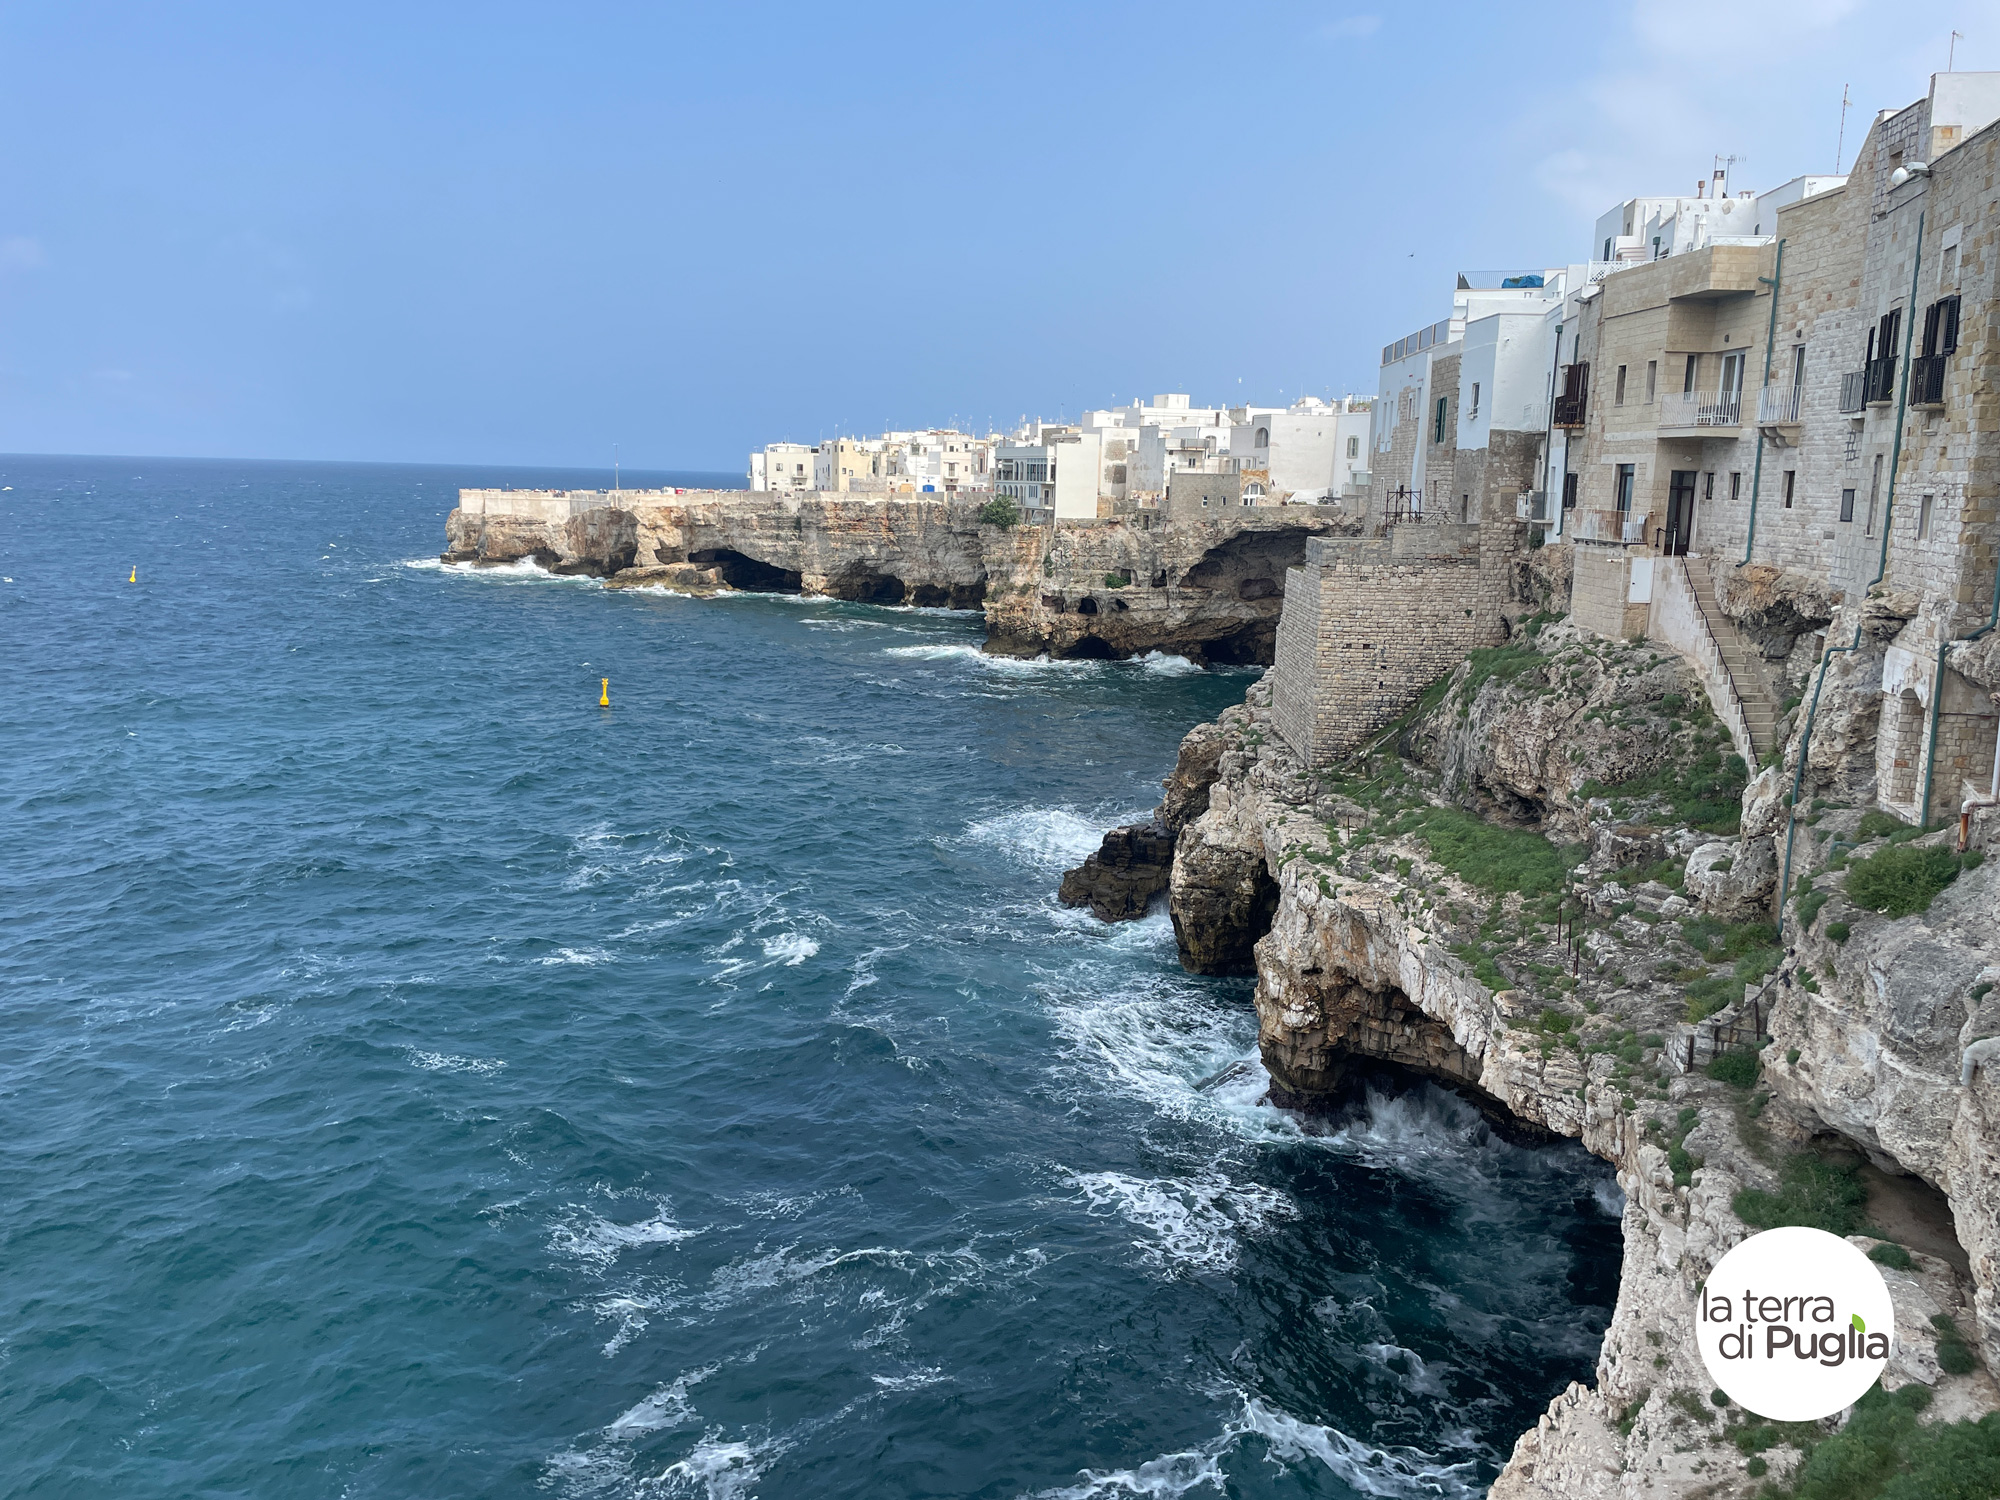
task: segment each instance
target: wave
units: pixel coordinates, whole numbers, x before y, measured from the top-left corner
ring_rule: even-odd
[[[973,842],[990,846],[1016,861],[1043,870],[1063,870],[1078,864],[1101,845],[1105,826],[1099,819],[1087,818],[1066,808],[1027,808],[968,824],[965,836]]]
[[[573,949],[568,947],[562,947],[536,961],[542,966],[561,966],[572,965],[595,966],[612,960],[612,954],[600,948]]]
[[[1134,659],[1134,664],[1149,675],[1164,677],[1176,677],[1203,674],[1204,668],[1186,657],[1162,652],[1156,649]]]
[[[626,1440],[646,1433],[668,1429],[692,1422],[697,1415],[687,1394],[689,1389],[715,1373],[719,1366],[711,1365],[682,1375],[668,1385],[663,1386],[619,1416],[604,1429],[605,1435],[614,1440]]]
[[[640,1246],[677,1244],[701,1233],[700,1229],[683,1228],[672,1221],[664,1205],[658,1205],[654,1217],[628,1225],[614,1222],[578,1205],[570,1205],[570,1215],[551,1226],[550,1251],[579,1259],[600,1268],[608,1268],[622,1251]]]
[[[815,940],[797,932],[788,932],[775,937],[763,939],[762,946],[766,956],[779,961],[789,967],[796,967],[819,952],[820,944]]]
[[[687,1457],[667,1467],[650,1486],[669,1494],[698,1494],[709,1500],[731,1500],[745,1495],[762,1473],[762,1456],[757,1448],[743,1442],[723,1441],[713,1435],[706,1435]]]
[[[1037,1500],[1108,1500],[1119,1495],[1174,1500],[1204,1486],[1226,1494],[1231,1487],[1224,1461],[1253,1440],[1266,1461],[1298,1467],[1314,1461],[1360,1494],[1406,1500],[1472,1500],[1486,1488],[1477,1482],[1474,1459],[1451,1464],[1419,1448],[1367,1445],[1330,1426],[1303,1421],[1252,1395],[1230,1388],[1239,1408],[1217,1436],[1197,1447],[1167,1454],[1128,1469],[1084,1470],[1075,1485],[1037,1492]]]
[[[483,1059],[415,1049],[409,1049],[408,1056],[412,1065],[426,1071],[453,1073],[469,1073],[481,1076],[491,1076],[507,1067],[506,1061],[499,1059]]]
[[[416,571],[430,571],[503,583],[536,582],[602,588],[603,580],[587,575],[554,573],[529,558],[504,563],[448,562],[436,557],[403,560],[400,566]]]
[[[1233,1182],[1221,1177],[1144,1179],[1108,1172],[1064,1174],[1088,1201],[1092,1213],[1114,1212],[1147,1232],[1149,1240],[1135,1241],[1148,1261],[1158,1267],[1226,1273],[1235,1267],[1242,1236],[1265,1228],[1280,1219],[1294,1217],[1296,1210],[1284,1194],[1257,1184]]]

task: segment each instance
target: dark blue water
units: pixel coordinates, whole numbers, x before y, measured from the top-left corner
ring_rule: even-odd
[[[1438,1092],[1376,1096],[1364,1116],[1315,1138],[1260,1104],[1255,1066],[1209,1091],[1196,1084],[1255,1053],[1246,986],[1182,974],[1163,918],[1109,929],[1052,903],[1054,881],[1107,824],[1149,806],[1181,733],[1241,697],[1249,675],[1197,673],[1179,661],[1053,664],[984,659],[978,617],[760,597],[704,602],[514,572],[469,575],[432,563],[457,484],[594,478],[384,467],[2,459],[0,871],[0,1493],[37,1496],[586,1496],[1457,1495],[1479,1492],[1553,1392],[1590,1370],[1617,1274],[1604,1170],[1574,1150],[1533,1153],[1492,1141],[1465,1107]]]

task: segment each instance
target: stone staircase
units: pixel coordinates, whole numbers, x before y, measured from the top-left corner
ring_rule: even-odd
[[[1781,705],[1772,697],[1760,664],[1761,654],[1719,607],[1714,585],[1711,558],[1687,557],[1686,572],[1694,597],[1728,672],[1742,710],[1753,753],[1752,772],[1756,771],[1755,760],[1769,753],[1776,744]]]

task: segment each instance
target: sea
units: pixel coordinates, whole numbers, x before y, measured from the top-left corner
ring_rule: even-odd
[[[1059,874],[1153,804],[1182,734],[1242,698],[1255,669],[1203,670],[1175,655],[1074,663],[984,656],[979,615],[780,596],[622,592],[534,568],[441,566],[444,521],[460,485],[604,485],[598,472],[155,459],[0,457],[0,1459],[0,1494],[39,1497],[748,1497],[1479,1496],[1554,1394],[1590,1375],[1617,1286],[1620,1196],[1607,1168],[1576,1148],[1511,1145],[1450,1093],[1381,1079],[1345,1117],[1304,1122],[1266,1105],[1249,983],[1183,973],[1166,915],[1110,926],[1055,902]],[[716,483],[716,475],[632,474],[627,484]]]

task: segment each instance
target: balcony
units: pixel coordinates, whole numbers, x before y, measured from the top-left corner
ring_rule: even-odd
[[[1862,412],[1865,405],[1864,396],[1866,373],[1863,369],[1842,374],[1839,410],[1842,414],[1854,415]]]
[[[1867,361],[1864,371],[1864,405],[1891,404],[1895,398],[1895,370],[1897,359],[1893,354]]]
[[[1561,428],[1571,429],[1584,427],[1587,404],[1588,362],[1579,362],[1562,368],[1562,392],[1556,396],[1553,405],[1553,426]]]
[[[1658,427],[1662,429],[1733,428],[1740,425],[1741,395],[1739,391],[1665,393],[1659,399]]]
[[[1757,419],[1758,425],[1797,425],[1800,421],[1802,387],[1797,386],[1783,386],[1769,385],[1760,389],[1758,397]]]
[[[1915,358],[1910,362],[1908,402],[1914,406],[1940,406],[1944,404],[1945,378],[1947,355],[1934,355]]]
[[[1570,534],[1577,540],[1616,543],[1644,543],[1650,534],[1651,516],[1647,513],[1589,509],[1576,511]]]

